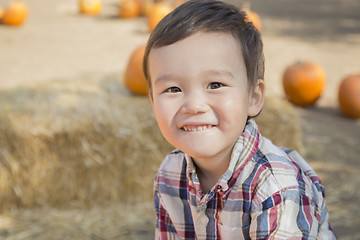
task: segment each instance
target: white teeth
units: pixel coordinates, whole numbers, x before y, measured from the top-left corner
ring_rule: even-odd
[[[208,129],[209,129],[213,126],[211,125],[204,125],[202,126],[185,126],[182,128],[186,131],[202,131]]]

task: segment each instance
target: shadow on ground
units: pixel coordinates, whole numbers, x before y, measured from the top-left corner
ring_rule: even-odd
[[[270,1],[264,0],[251,0],[252,9],[257,12],[262,16],[265,32],[267,28],[271,28],[272,34],[291,36],[302,39],[306,41],[319,41],[326,40],[337,41],[344,40],[347,34],[351,38],[346,40],[352,42],[351,36],[356,35],[360,35],[360,2],[357,0],[325,0],[321,1],[303,0],[294,1],[284,0],[274,0]],[[281,28],[274,29],[271,21],[283,21],[284,23]]]

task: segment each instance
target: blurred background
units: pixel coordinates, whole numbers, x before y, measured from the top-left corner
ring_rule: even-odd
[[[126,83],[125,77],[131,56],[138,47],[144,46],[149,35],[149,16],[154,2],[137,0],[142,4],[142,16],[132,3],[126,5],[117,0],[102,0],[98,6],[95,0],[87,0],[84,6],[95,5],[94,9],[80,11],[80,1],[74,0],[22,0],[25,7],[18,7],[26,18],[22,20],[5,20],[6,10],[13,0],[0,0],[0,115],[0,239],[152,239],[154,214],[152,207],[152,181],[157,167],[166,153],[172,149],[161,136],[154,121],[146,95],[136,92],[142,86]],[[262,133],[281,145],[293,147],[300,151],[323,180],[331,222],[339,239],[360,239],[360,193],[356,190],[360,184],[360,118],[346,116],[341,109],[338,98],[339,86],[346,76],[360,72],[360,2],[356,0],[324,0],[320,1],[300,0],[252,0],[246,3],[247,10],[258,14],[263,38],[266,64],[265,79],[269,101],[260,123],[274,129],[274,121],[284,129],[279,137],[272,131]],[[289,66],[300,61],[310,61],[321,67],[326,74],[326,84],[319,98],[306,107],[296,105],[287,100],[283,87],[283,74]],[[244,1],[229,1],[240,8],[244,8]],[[173,7],[181,1],[167,1]]]

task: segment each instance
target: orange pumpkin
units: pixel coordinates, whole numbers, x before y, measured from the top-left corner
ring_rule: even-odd
[[[144,75],[142,67],[143,58],[145,50],[145,46],[144,45],[136,48],[131,55],[124,73],[124,83],[127,88],[133,93],[136,94],[145,95],[148,93],[147,88],[147,82]]]
[[[254,26],[255,26],[258,31],[261,31],[262,29],[262,25],[260,17],[256,12],[252,11],[248,11],[247,14],[247,20],[248,22],[252,22]]]
[[[163,18],[174,9],[173,7],[168,4],[164,2],[156,2],[158,3],[154,4],[150,11],[148,15],[148,22],[149,32],[152,32],[155,27],[162,19]]]
[[[28,10],[26,5],[24,2],[20,1],[12,1],[8,7],[6,9],[3,16],[2,20],[4,24],[16,26],[23,24],[26,19],[28,14]]]
[[[346,76],[341,82],[339,88],[338,96],[340,107],[343,113],[348,116],[354,118],[360,118],[360,73],[356,74],[354,74]]]
[[[187,1],[188,0],[175,0],[175,6],[179,6]]]
[[[79,0],[79,9],[81,13],[88,15],[98,15],[101,13],[102,7],[102,1],[100,0]]]
[[[119,16],[122,18],[132,18],[136,17],[140,15],[140,2],[136,0],[121,0],[119,3]]]
[[[251,10],[251,5],[249,1],[245,1],[242,5],[241,9],[247,14],[246,21],[248,22],[252,22],[255,27],[256,27],[258,31],[261,31],[262,29],[262,25],[260,17],[256,12],[252,11]]]
[[[283,74],[282,81],[285,94],[289,101],[297,105],[302,106],[311,105],[315,103],[318,99],[322,93],[325,87],[326,83],[326,78],[324,70],[318,65],[314,63],[310,62],[298,62],[291,65],[286,68]]]
[[[137,1],[140,7],[140,15],[145,16],[147,16],[149,13],[154,3],[153,4],[153,0],[134,0]]]
[[[0,6],[0,22],[1,22],[4,15],[4,8],[3,10]]]

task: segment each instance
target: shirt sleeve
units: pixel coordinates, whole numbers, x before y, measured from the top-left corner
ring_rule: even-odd
[[[156,217],[155,234],[155,240],[161,239],[160,236],[160,207],[161,207],[159,202],[158,191],[157,192],[155,188],[154,195],[154,204],[156,213]]]
[[[168,213],[164,207],[161,202],[161,195],[158,189],[158,183],[156,179],[155,178],[154,195],[154,202],[156,214],[156,219],[155,236],[155,240],[170,239],[178,239],[176,231],[173,225]]]
[[[298,190],[296,188],[292,189],[291,188],[277,192],[257,206],[252,213],[252,219],[250,227],[250,233],[251,239],[306,239],[337,239],[328,223],[328,213],[326,207],[320,208],[313,203],[309,197],[300,195]],[[324,238],[319,238],[321,236]]]

